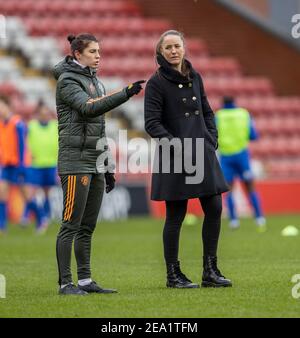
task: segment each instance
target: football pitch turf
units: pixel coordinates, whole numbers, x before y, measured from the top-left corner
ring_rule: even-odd
[[[165,288],[165,270],[162,251],[162,230],[163,220],[144,218],[136,218],[124,221],[99,223],[94,234],[92,249],[92,277],[101,285],[118,289],[118,294],[95,294],[82,297],[58,295],[55,245],[58,225],[52,225],[45,235],[36,235],[32,227],[25,229],[10,225],[8,234],[0,238],[0,273],[6,277],[6,298],[0,298],[0,318],[13,317],[83,317],[109,318],[120,317],[164,318],[179,317],[190,318],[213,317],[300,317],[300,298],[296,299],[292,297],[292,288],[297,286],[291,280],[293,275],[300,274],[300,237],[282,237],[280,233],[283,228],[290,224],[300,227],[300,216],[296,215],[268,216],[268,230],[264,233],[258,233],[252,219],[243,219],[239,230],[232,231],[228,229],[227,221],[223,220],[219,248],[219,265],[222,273],[233,281],[233,288],[211,289],[202,288],[186,290],[170,289]],[[181,232],[180,257],[183,272],[195,282],[201,282],[202,262],[201,217],[196,225],[184,225]],[[74,253],[72,259],[73,282],[77,282]]]

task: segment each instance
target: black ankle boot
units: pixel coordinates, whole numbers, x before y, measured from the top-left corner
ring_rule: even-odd
[[[217,267],[217,257],[215,256],[204,256],[203,259],[203,271],[202,282],[201,286],[204,287],[230,287],[232,286],[232,282],[228,279],[225,278],[221,273]]]
[[[190,280],[182,273],[180,269],[180,264],[178,260],[176,263],[167,263],[167,281],[166,286],[170,288],[199,288],[198,284],[194,283]]]

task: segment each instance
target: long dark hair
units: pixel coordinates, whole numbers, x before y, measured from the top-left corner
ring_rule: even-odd
[[[68,35],[67,39],[70,43],[71,47],[71,51],[74,58],[76,59],[75,54],[76,49],[78,51],[82,54],[85,48],[86,49],[87,48],[90,42],[98,42],[97,38],[93,35],[88,33],[84,33],[77,36],[70,34],[72,35]]]

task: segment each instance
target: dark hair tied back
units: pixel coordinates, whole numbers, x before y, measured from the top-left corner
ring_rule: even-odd
[[[72,34],[68,35],[67,39],[70,43],[70,45],[73,41],[74,40],[76,39],[76,36]]]
[[[67,39],[70,42],[72,54],[75,59],[75,51],[77,51],[81,53],[82,54],[84,50],[84,49],[88,47],[89,43],[94,42],[98,42],[97,38],[93,35],[89,33],[83,33],[76,36],[72,34],[68,35]]]

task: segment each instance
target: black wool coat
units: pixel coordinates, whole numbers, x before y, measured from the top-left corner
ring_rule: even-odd
[[[162,153],[158,152],[158,161],[160,170],[152,175],[151,200],[180,200],[203,197],[222,193],[229,190],[226,183],[215,152],[217,145],[217,140],[218,136],[214,118],[214,114],[209,104],[205,93],[201,76],[194,70],[191,64],[188,60],[184,60],[186,66],[189,70],[189,76],[184,76],[179,72],[172,68],[161,54],[157,58],[160,67],[153,75],[148,82],[145,89],[145,104],[144,108],[145,116],[145,130],[151,137],[160,140],[164,138],[171,140],[175,137],[183,141],[184,138],[189,138],[195,141],[197,137],[204,139],[204,178],[201,183],[191,184],[187,184],[186,178],[194,176],[185,172],[179,173],[172,171],[169,173],[162,172]],[[192,147],[192,154],[186,154],[195,160],[196,153],[196,147]],[[171,165],[171,169],[174,161],[174,154],[171,153],[170,159]]]

